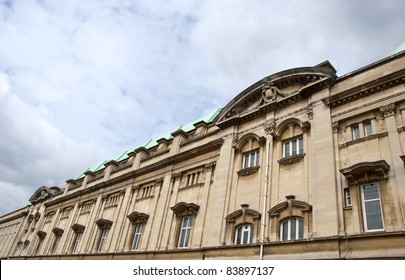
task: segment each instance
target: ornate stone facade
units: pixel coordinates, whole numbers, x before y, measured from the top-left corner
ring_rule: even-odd
[[[403,123],[405,116],[405,53],[401,52],[341,77],[336,76],[334,68],[327,62],[315,67],[296,68],[271,75],[255,83],[239,94],[224,107],[209,118],[194,123],[193,129],[174,131],[169,138],[162,138],[102,164],[96,169],[87,171],[77,178],[68,180],[65,188],[41,187],[32,195],[29,206],[0,217],[0,253],[2,258],[23,259],[288,259],[405,258],[405,133]]]

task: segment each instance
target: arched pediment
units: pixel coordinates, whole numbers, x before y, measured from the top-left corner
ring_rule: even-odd
[[[142,213],[135,211],[133,212],[126,217],[130,220],[130,222],[133,224],[137,224],[139,223],[146,224],[147,220],[148,220],[149,216],[148,214]]]
[[[271,208],[268,212],[268,213],[271,217],[274,216],[279,216],[281,212],[285,211],[286,210],[291,212],[293,208],[301,210],[301,212],[306,213],[304,212],[309,212],[312,210],[312,206],[309,204],[303,201],[295,200],[294,196],[288,196],[286,201],[280,203]]]
[[[290,127],[297,127],[300,129],[301,133],[305,132],[309,129],[310,125],[311,124],[307,121],[304,121],[304,122],[296,118],[290,118],[281,122],[281,123],[277,125],[275,130],[272,136],[278,138],[282,138],[282,136],[287,129],[288,131]],[[295,135],[291,135],[291,137],[293,136]]]
[[[38,202],[40,202],[49,198],[52,196],[52,193],[48,187],[43,186],[38,189],[34,193],[29,200],[30,203],[34,204]]]
[[[277,73],[260,80],[243,91],[226,105],[218,117],[217,125],[221,128],[225,128],[237,124],[256,118],[265,114],[270,111],[285,107],[307,98],[313,93],[320,90],[331,86],[337,77],[334,71],[328,67],[303,67],[288,70]]]
[[[261,215],[260,213],[255,210],[248,208],[250,206],[246,204],[242,204],[242,209],[239,209],[235,211],[228,215],[225,219],[227,222],[228,223],[235,223],[239,218],[243,224],[243,222],[246,222],[246,216],[248,216],[254,220],[256,220],[260,219]]]
[[[178,202],[175,206],[171,207],[171,209],[175,214],[178,217],[186,216],[191,215],[196,215],[199,209],[199,206],[193,203]]]

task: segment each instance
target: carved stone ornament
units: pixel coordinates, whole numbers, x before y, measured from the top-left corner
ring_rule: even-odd
[[[235,133],[232,138],[232,147],[235,149],[237,149],[237,146],[239,138],[239,134],[237,133]]]
[[[310,105],[306,108],[306,112],[307,114],[309,119],[312,120],[313,118],[313,109],[312,105]]]
[[[265,122],[263,125],[265,132],[267,135],[271,135],[273,136],[275,135],[276,125],[275,119],[271,119],[271,120]]]
[[[212,171],[216,165],[216,161],[212,161],[214,162],[211,162],[205,165],[204,168],[206,171]]]
[[[391,103],[393,104],[391,104],[384,106],[380,107],[380,112],[382,112],[384,116],[384,118],[386,118],[394,115],[395,113],[395,104]]]
[[[178,202],[175,206],[169,208],[175,213],[176,217],[181,217],[191,215],[197,215],[198,209],[199,211],[199,206],[193,203]]]

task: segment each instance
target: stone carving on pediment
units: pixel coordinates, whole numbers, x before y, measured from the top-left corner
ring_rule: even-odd
[[[267,103],[271,102],[276,101],[278,97],[287,97],[300,92],[303,86],[305,86],[306,85],[301,85],[297,88],[287,92],[285,91],[280,90],[273,82],[267,81],[262,87],[262,103]]]

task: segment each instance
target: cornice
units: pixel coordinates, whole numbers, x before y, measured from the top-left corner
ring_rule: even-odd
[[[117,177],[99,183],[93,186],[75,192],[48,202],[44,203],[45,207],[50,207],[73,199],[79,197],[95,192],[103,188],[121,183],[130,180],[134,178],[166,167],[194,157],[208,153],[212,151],[217,150],[222,146],[224,140],[220,138],[212,141],[203,145],[178,154],[171,156],[156,163],[143,167],[139,169],[130,171]]]
[[[377,79],[372,80],[368,82],[360,84],[356,87],[352,87],[346,91],[340,92],[334,95],[324,99],[322,101],[331,108],[334,108],[364,97],[405,83],[405,68],[390,74]],[[333,86],[331,90],[333,91]]]

